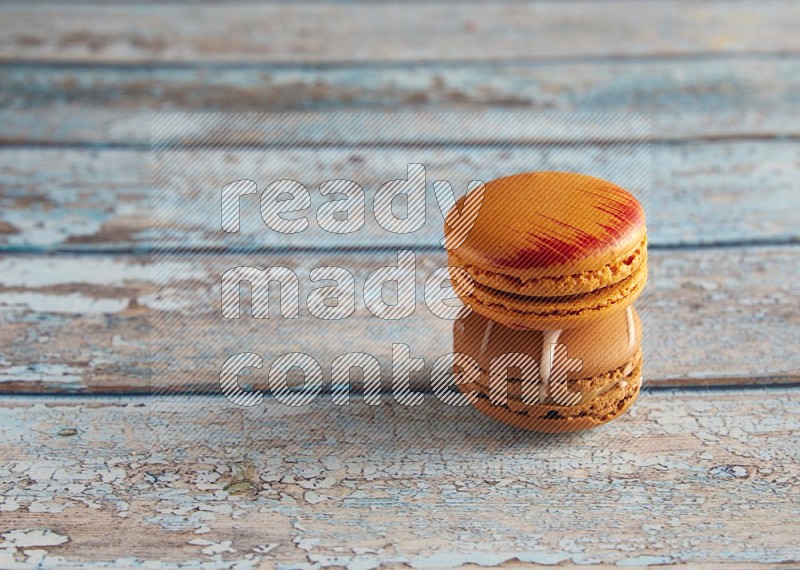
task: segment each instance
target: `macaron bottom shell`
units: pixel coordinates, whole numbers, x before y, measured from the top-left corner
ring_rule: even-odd
[[[642,376],[642,356],[640,348],[627,363],[616,369],[594,377],[569,381],[569,391],[579,392],[586,398],[594,393],[601,392],[595,397],[591,397],[573,406],[562,406],[554,404],[527,404],[522,401],[520,380],[510,379],[508,383],[508,395],[505,405],[491,402],[489,395],[488,375],[481,370],[481,381],[457,384],[459,389],[464,395],[475,394],[477,398],[472,406],[485,415],[495,420],[514,427],[542,433],[560,433],[581,431],[602,425],[624,414],[635,402],[641,390]]]

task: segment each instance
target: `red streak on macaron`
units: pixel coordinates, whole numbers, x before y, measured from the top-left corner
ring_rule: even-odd
[[[587,231],[576,226],[541,213],[536,214],[548,220],[550,224],[563,228],[563,232],[541,229],[524,235],[524,241],[530,243],[530,247],[519,249],[510,256],[489,258],[489,262],[496,267],[513,269],[536,268],[543,268],[576,260],[589,253],[613,247],[622,242],[629,241],[631,234],[637,231],[644,224],[644,214],[639,204],[626,193],[612,187],[603,190],[613,190],[615,195],[610,195],[587,191],[582,191],[592,196],[599,202],[591,207],[599,212],[598,221],[593,224],[599,230],[595,233]],[[509,231],[520,234],[524,233],[512,227],[507,227]]]

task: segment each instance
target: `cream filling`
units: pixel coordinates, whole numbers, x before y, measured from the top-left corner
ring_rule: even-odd
[[[543,343],[539,368],[540,383],[539,390],[539,402],[546,402],[550,397],[550,380],[554,355],[554,350],[562,330],[549,330],[543,332]]]
[[[487,325],[483,337],[480,349],[480,360],[483,361],[489,346],[491,334],[494,323],[494,321],[487,319]]]
[[[545,330],[543,334],[543,338],[539,368],[539,402],[542,404],[553,401],[550,392],[550,384],[553,360],[555,356],[554,352],[561,334],[563,330]],[[575,405],[582,404],[596,398],[617,386],[623,389],[629,384],[624,380],[618,380],[583,395]],[[633,309],[630,305],[626,310],[628,345],[629,350],[634,349],[636,337]],[[494,321],[487,319],[487,323],[482,340],[480,350],[480,360],[484,361],[489,347]]]
[[[628,306],[626,310],[627,323],[628,341],[628,349],[630,350],[634,348],[635,342],[635,337],[636,337],[634,321],[633,312],[632,306]]]

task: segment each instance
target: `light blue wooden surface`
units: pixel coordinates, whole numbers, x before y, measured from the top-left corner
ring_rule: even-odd
[[[0,5],[0,391],[0,567],[292,568],[455,567],[465,564],[498,565],[753,567],[796,564],[800,476],[797,469],[800,302],[798,101],[800,4],[787,0],[728,2],[591,0],[571,2],[422,2],[396,7],[371,2],[123,4]],[[150,319],[159,308],[146,252],[149,241],[150,116],[157,111],[285,111],[373,110],[504,110],[651,113],[652,186],[648,211],[652,266],[649,374],[655,388],[624,418],[599,431],[543,446],[453,409],[414,412],[396,405],[348,410],[266,408],[263,423],[219,433],[197,407],[178,417],[154,413],[147,398]],[[357,155],[372,192],[391,150],[325,136],[315,142],[329,148],[293,155],[298,175],[320,183],[337,160]],[[511,130],[512,145],[480,170],[488,177],[534,164],[563,165]],[[268,255],[308,263],[330,257],[338,241],[297,241],[304,254],[279,251],[286,242],[266,238]],[[323,328],[290,340],[324,356],[352,343],[348,335]],[[441,323],[415,321],[402,330],[432,354],[444,347]],[[176,244],[201,249],[210,245],[200,226],[176,227]],[[341,262],[365,272],[384,250],[338,253]],[[429,158],[442,178],[459,176],[452,150]],[[156,446],[151,427],[170,425],[193,436]],[[611,172],[597,139],[584,164],[598,173]],[[432,227],[404,244],[429,249],[439,234]],[[379,352],[387,332],[352,333]],[[431,122],[410,137],[439,141],[442,130]],[[403,242],[379,242],[365,231],[365,242],[393,250]],[[470,149],[464,156],[479,163],[486,149]],[[461,134],[468,142],[481,134],[465,126]],[[265,134],[254,130],[249,143],[259,145]],[[203,287],[206,267],[192,287]],[[407,137],[397,132],[382,144]]]

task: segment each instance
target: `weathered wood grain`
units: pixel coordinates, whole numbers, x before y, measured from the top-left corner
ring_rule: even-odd
[[[23,4],[4,5],[0,14],[0,56],[3,60],[130,61],[300,62],[474,60],[622,57],[706,53],[783,53],[800,51],[795,25],[798,8],[792,0],[745,0],[732,5],[720,0],[663,2],[602,1],[573,3],[547,2],[487,4],[438,2],[345,4],[324,2],[305,2],[288,6],[275,3],[130,5],[45,5],[33,10]]]
[[[335,406],[325,399],[299,409],[268,402],[257,412],[212,400],[183,400],[177,413],[158,412],[152,399],[94,399],[12,398],[0,407],[1,564],[53,567],[126,567],[173,568],[178,565],[207,568],[324,568],[425,567],[500,566],[504,563],[600,567],[662,565],[753,568],[757,563],[791,567],[800,557],[796,536],[800,523],[800,445],[800,393],[796,390],[645,393],[627,415],[591,433],[545,439],[492,423],[470,408],[453,408],[431,400],[415,409],[394,404]]]
[[[425,63],[350,65],[331,67],[243,65],[158,66],[0,65],[0,142],[7,144],[149,144],[151,114],[158,111],[227,112],[266,112],[413,109],[420,110],[510,108],[541,112],[650,112],[653,139],[800,136],[796,94],[800,91],[800,61],[797,57],[747,56],[740,58],[682,58],[662,60],[584,61],[540,63],[505,62],[457,64]],[[438,134],[426,123],[420,123],[411,134],[419,141]],[[477,138],[482,134],[466,129],[456,136]],[[365,133],[339,132],[341,138]],[[511,131],[514,124],[498,125]],[[394,133],[395,140],[409,133]]]
[[[320,363],[328,383],[331,360],[339,355],[356,351],[372,354],[382,363],[385,387],[391,386],[391,343],[408,343],[413,357],[424,358],[426,366],[452,350],[452,323],[433,316],[423,299],[424,281],[433,269],[447,264],[443,253],[417,254],[416,312],[406,320],[386,321],[372,316],[363,305],[363,283],[370,271],[396,262],[395,250],[373,252],[273,253],[266,255],[175,256],[151,266],[147,257],[113,256],[11,256],[0,261],[0,346],[4,347],[0,364],[0,390],[9,393],[142,393],[150,390],[151,347],[162,360],[174,359],[175,371],[169,382],[157,378],[159,390],[219,392],[218,369],[231,354],[247,351],[262,355],[266,368],[243,375],[243,382],[266,389],[268,367],[279,354],[304,351]],[[795,284],[800,277],[800,246],[651,251],[650,260],[651,280],[647,294],[638,303],[645,325],[645,381],[658,387],[792,384],[800,381],[800,296]],[[300,283],[300,319],[281,319],[275,311],[270,319],[223,320],[219,314],[219,281],[224,271],[238,265],[287,266],[297,273]],[[305,299],[314,285],[308,277],[310,268],[326,265],[345,267],[355,276],[356,306],[355,314],[341,321],[321,321],[308,314]],[[417,389],[430,389],[429,368],[412,378]]]
[[[646,2],[606,1],[491,4],[428,2],[392,6],[376,3],[103,5],[0,5],[0,205],[0,390],[7,396],[0,405],[0,568],[376,568],[542,565],[613,567],[655,565],[752,568],[756,563],[790,568],[800,563],[796,537],[800,524],[800,353],[800,245],[740,248],[742,244],[797,242],[798,174],[798,4],[785,0]],[[627,416],[593,433],[543,440],[493,424],[471,410],[443,406],[429,392],[421,408],[402,408],[384,393],[381,406],[333,406],[325,393],[310,407],[235,408],[220,398],[190,395],[209,386],[204,375],[224,350],[253,349],[270,360],[281,351],[304,350],[326,365],[334,355],[355,350],[371,351],[386,364],[391,342],[405,342],[428,363],[449,349],[449,323],[434,318],[421,302],[412,318],[391,325],[370,317],[359,303],[356,315],[340,323],[252,321],[227,331],[210,319],[220,270],[239,263],[234,257],[178,255],[153,268],[146,256],[99,253],[145,251],[150,243],[148,132],[152,111],[436,110],[515,107],[533,111],[650,112],[654,137],[649,225],[652,246],[650,294],[639,302],[646,326],[647,391]],[[319,132],[315,160],[289,149],[253,176],[268,178],[285,169],[312,186],[347,173],[373,191],[394,159],[402,176],[405,156],[363,146],[443,142],[436,122],[407,136]],[[548,153],[534,145],[554,133],[508,130],[504,138],[521,146],[461,153],[481,137],[479,122],[465,122],[452,153],[430,153],[431,176],[459,182],[479,164],[481,174],[564,164],[602,174],[624,167],[585,146],[577,159],[565,144]],[[285,243],[265,234],[263,255],[242,258],[296,267],[306,292],[308,268],[331,263],[351,268],[359,286],[370,269],[390,263],[401,242],[382,242],[367,228],[361,242],[384,247],[368,253],[324,251],[316,237],[288,244],[312,251],[275,253]],[[178,354],[177,397],[137,398],[149,389],[150,334],[169,318],[186,325],[161,343]],[[198,154],[172,182],[187,201],[228,170]],[[421,246],[419,278],[445,259],[432,251],[441,217],[433,208],[433,225],[406,245]],[[204,249],[215,246],[202,225],[175,225],[175,246]],[[254,130],[242,143],[271,150],[265,132]],[[625,134],[581,133],[598,147]],[[229,166],[250,171],[249,162],[233,157]],[[264,377],[245,377],[262,388]],[[62,255],[71,248],[91,255]]]
[[[323,199],[317,190],[321,182],[335,178],[349,178],[361,184],[367,196],[366,226],[357,233],[336,236],[313,225],[308,231],[290,236],[271,231],[259,217],[257,195],[242,201],[242,242],[263,248],[299,247],[334,248],[364,246],[436,246],[441,236],[442,217],[430,187],[435,179],[449,180],[459,196],[470,179],[491,179],[501,175],[534,169],[575,169],[624,183],[646,183],[645,172],[627,166],[650,164],[651,192],[642,198],[647,208],[650,242],[653,247],[703,244],[795,241],[799,238],[796,212],[800,206],[797,181],[800,176],[800,151],[793,141],[740,141],[681,145],[653,144],[648,158],[638,145],[589,145],[578,147],[521,146],[505,148],[399,149],[340,148],[188,153],[180,169],[165,168],[164,184],[174,184],[173,210],[159,207],[159,226],[172,232],[158,243],[179,248],[230,247],[230,236],[220,236],[217,193],[226,183],[245,177],[257,181],[260,191],[273,181],[289,177],[307,184],[312,196],[312,216]],[[140,150],[54,150],[2,149],[0,157],[0,249],[7,251],[147,251],[151,239],[150,154]],[[372,197],[379,186],[390,179],[405,177],[408,161],[426,164],[428,193],[426,226],[412,234],[396,235],[379,228],[372,214]],[[178,161],[179,155],[171,155],[170,163]]]

